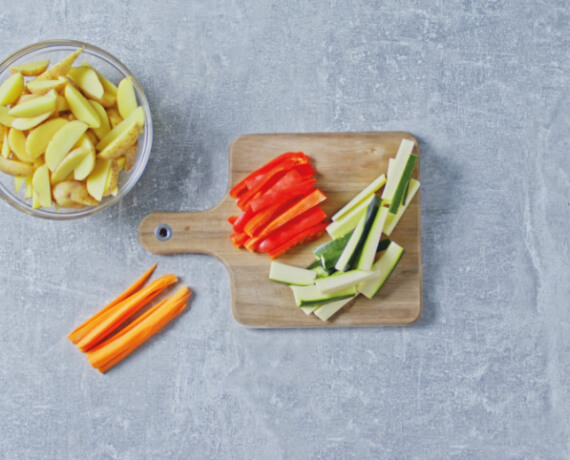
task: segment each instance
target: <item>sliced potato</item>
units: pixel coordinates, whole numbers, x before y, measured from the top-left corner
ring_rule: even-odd
[[[52,115],[52,110],[43,114],[38,115],[34,117],[28,118],[17,118],[13,121],[12,126],[13,129],[17,129],[22,131],[26,131],[31,129],[35,127],[41,123],[46,120]]]
[[[87,129],[88,125],[82,121],[78,120],[74,120],[67,123],[56,132],[51,139],[46,148],[45,155],[45,160],[50,170],[54,171],[63,159]]]
[[[134,145],[127,149],[123,155],[124,159],[125,159],[124,170],[128,173],[131,169],[135,163],[138,151],[138,145]]]
[[[92,68],[82,66],[80,67],[72,67],[67,75],[79,88],[87,97],[94,99],[99,99],[103,97],[104,89],[96,72]]]
[[[118,191],[118,187],[119,173],[120,172],[119,167],[117,160],[113,160],[111,164],[110,170],[107,179],[103,196],[116,195]]]
[[[81,54],[85,47],[81,47],[42,73],[36,77],[39,80],[54,80],[61,76],[67,75],[77,57]]]
[[[97,158],[94,169],[88,177],[86,183],[89,194],[98,202],[102,199],[105,189],[110,171],[112,162],[111,160],[101,158]]]
[[[54,199],[60,206],[70,208],[80,208],[86,206],[95,206],[99,203],[89,195],[86,185],[80,182],[74,181],[63,181],[54,186],[53,191]]]
[[[25,191],[24,195],[25,199],[29,199],[32,198],[33,194],[32,176],[27,176],[25,182]]]
[[[1,156],[5,158],[9,158],[11,152],[9,144],[8,135],[8,131],[5,131],[3,137],[2,147],[0,151]]]
[[[34,169],[33,165],[15,160],[7,159],[0,156],[0,171],[4,171],[3,172],[13,176],[29,176],[34,173]]]
[[[35,98],[39,96],[40,95],[30,94],[22,94],[16,103],[16,105],[17,105]]]
[[[95,166],[96,158],[94,150],[91,150],[85,157],[78,166],[77,165],[74,171],[74,179],[80,181],[84,180],[90,175],[93,170]]]
[[[47,112],[54,112],[57,95],[54,89],[45,95],[27,100],[11,108],[8,113],[13,117],[34,117]]]
[[[8,135],[8,139],[10,148],[13,153],[17,156],[20,161],[27,162],[32,162],[32,158],[27,152],[25,147],[26,139],[25,134],[21,131],[14,128],[10,128]]]
[[[106,110],[106,112],[108,116],[110,127],[112,129],[113,129],[120,124],[123,120],[120,115],[117,109],[115,108],[111,108]]]
[[[36,79],[29,82],[26,86],[31,94],[39,95],[43,95],[52,90],[59,91],[66,84],[65,80],[61,79],[51,80],[38,80]]]
[[[69,122],[63,118],[54,118],[54,119],[47,121],[34,129],[28,134],[25,144],[25,149],[32,159],[35,159],[44,153],[50,141],[58,130]]]
[[[0,85],[0,105],[7,105],[12,104],[17,101],[21,94],[24,88],[24,81],[22,73],[18,72],[18,73],[11,75],[5,82]]]
[[[51,183],[55,184],[62,181],[66,179],[85,158],[92,152],[89,148],[85,147],[79,147],[70,151],[64,158],[58,166],[53,173],[51,177]]]
[[[49,58],[45,60],[36,61],[28,63],[21,64],[10,67],[10,72],[14,74],[19,72],[24,76],[35,76],[39,75],[45,71],[49,65],[50,61]]]
[[[8,114],[9,110],[7,107],[5,107],[0,105],[0,124],[7,127],[11,127],[12,122],[14,121],[14,117]]]
[[[117,93],[117,106],[119,113],[123,119],[126,119],[138,106],[134,89],[131,76],[125,78],[119,83]]]
[[[113,107],[115,105],[117,96],[117,86],[105,77],[95,69],[94,69],[84,60],[81,66],[90,68],[94,70],[99,78],[104,90],[103,96],[97,100],[102,105],[107,108]]]
[[[73,115],[79,120],[83,121],[88,124],[89,127],[94,128],[99,128],[101,123],[98,114],[88,100],[75,88],[68,84],[65,88],[64,94]]]
[[[14,191],[17,195],[18,194],[25,182],[26,178],[22,176],[14,176]]]
[[[47,165],[44,164],[36,169],[33,174],[32,183],[34,193],[41,207],[50,207],[52,204],[50,177],[49,171]]]
[[[65,97],[58,94],[57,96],[55,112],[59,113],[64,112],[66,112],[70,110],[69,106]]]
[[[124,120],[111,130],[96,146],[96,150],[102,150],[105,148],[125,131],[131,127],[133,120],[134,120],[138,123],[140,127],[144,126],[145,118],[143,107],[139,107],[130,114],[128,118]]]
[[[97,113],[99,117],[101,123],[99,128],[93,128],[93,131],[99,140],[103,138],[111,129],[107,113],[104,108],[100,103],[96,101],[90,100],[89,102]]]
[[[137,142],[141,128],[137,121],[138,120],[132,120],[130,125],[114,140],[103,149],[98,155],[100,158],[109,159],[114,159],[124,154],[124,152]]]

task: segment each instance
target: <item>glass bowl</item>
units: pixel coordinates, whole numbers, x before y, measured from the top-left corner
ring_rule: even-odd
[[[153,136],[152,122],[149,104],[141,86],[126,66],[113,56],[105,51],[95,46],[82,42],[70,40],[49,40],[30,45],[18,51],[7,58],[0,64],[0,84],[6,80],[11,74],[9,68],[15,65],[46,59],[50,59],[50,67],[79,48],[86,47],[74,64],[79,65],[83,59],[109,80],[116,84],[125,77],[131,76],[138,103],[143,108],[145,115],[145,124],[138,140],[138,150],[135,163],[128,173],[121,171],[119,179],[117,195],[104,197],[98,205],[77,209],[57,207],[33,209],[31,200],[24,197],[24,187],[16,194],[13,177],[0,171],[0,197],[19,210],[27,214],[42,218],[64,220],[88,216],[111,206],[123,198],[135,185],[141,176],[147,164],[150,155]]]

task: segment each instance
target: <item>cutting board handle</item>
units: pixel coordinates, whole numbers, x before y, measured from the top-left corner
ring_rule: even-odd
[[[141,244],[150,252],[156,254],[195,253],[211,254],[223,260],[225,254],[233,248],[228,237],[231,229],[227,220],[232,211],[230,199],[226,197],[215,207],[206,211],[192,212],[154,212],[146,216],[140,223],[138,233]]]

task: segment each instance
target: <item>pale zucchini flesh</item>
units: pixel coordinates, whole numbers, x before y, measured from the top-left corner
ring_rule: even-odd
[[[400,181],[401,176],[407,163],[409,158],[412,153],[415,146],[414,142],[408,139],[403,139],[400,145],[396,156],[388,174],[387,181],[382,194],[382,199],[387,202],[391,202],[397,187]]]
[[[287,284],[304,286],[313,284],[317,274],[315,271],[301,268],[289,265],[274,261],[272,261],[270,268],[269,279],[273,281]]]
[[[315,282],[315,286],[324,294],[333,294],[351,287],[374,277],[378,275],[374,271],[351,270],[346,272],[335,274],[326,278],[317,279]]]
[[[383,232],[389,236],[393,231],[407,209],[410,203],[419,189],[420,187],[420,182],[412,178],[410,181],[408,192],[406,196],[405,203],[401,205],[396,214],[388,214]]]
[[[404,252],[404,249],[396,243],[392,241],[389,246],[372,268],[373,277],[357,285],[358,292],[362,293],[367,299],[372,299],[378,292],[385,283],[399,262]]]
[[[375,258],[385,222],[388,215],[388,209],[385,207],[381,207],[377,213],[362,248],[358,263],[356,268],[367,271],[371,270]]]
[[[334,315],[339,311],[346,305],[353,300],[355,296],[333,302],[320,306],[314,310],[314,314],[323,321],[327,321]]]
[[[334,294],[326,294],[324,293],[314,285],[309,286],[290,286],[295,298],[296,305],[300,307],[320,305],[351,297],[356,295],[356,286],[351,286],[343,290],[335,292]]]
[[[355,229],[360,219],[366,212],[368,206],[375,195],[372,194],[348,213],[340,219],[331,223],[331,224],[327,226],[326,230],[330,237],[334,239],[341,237]]]
[[[380,176],[375,179],[369,184],[352,199],[345,205],[336,213],[332,216],[332,220],[336,221],[349,212],[362,201],[363,201],[379,190],[386,182],[386,178],[385,174],[381,174]]]

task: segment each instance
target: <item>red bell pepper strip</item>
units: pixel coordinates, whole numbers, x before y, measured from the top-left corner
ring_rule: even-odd
[[[263,193],[276,183],[281,177],[285,173],[301,161],[309,162],[308,157],[303,158],[305,159],[298,158],[298,159],[293,158],[285,160],[275,166],[259,179],[252,183],[252,186],[237,199],[237,204],[240,209],[244,210],[252,199],[260,192]]]
[[[259,235],[261,237],[267,236],[271,233],[311,208],[323,202],[327,198],[320,189],[315,189],[303,197],[268,224]]]
[[[297,171],[301,176],[303,178],[309,178],[315,175],[315,171],[313,167],[310,163],[305,163],[294,166],[293,170]]]
[[[244,233],[235,233],[231,235],[230,234],[230,238],[235,247],[239,249],[239,248],[243,246],[244,242],[248,239],[248,236]]]
[[[250,237],[244,242],[244,246],[248,251],[252,252],[256,251],[257,248],[259,244],[262,240],[262,238],[258,237]]]
[[[230,225],[233,225],[238,218],[238,216],[234,215],[233,215],[228,218],[228,223],[230,223]]]
[[[307,211],[265,238],[261,242],[256,249],[260,252],[270,252],[286,243],[297,235],[303,232],[307,229],[320,223],[327,217],[325,212],[320,207],[316,206]]]
[[[250,202],[250,207],[254,212],[258,212],[271,205],[274,203],[282,203],[305,194],[311,190],[317,179],[313,178],[290,185],[287,189],[276,189],[278,190],[271,189],[264,194],[254,199]]]
[[[316,225],[307,229],[303,233],[298,234],[286,243],[270,252],[269,253],[269,258],[274,259],[286,252],[298,246],[315,240],[321,237],[325,232],[326,228],[329,224],[328,222],[324,222]]]
[[[265,225],[273,219],[276,215],[284,210],[291,203],[277,203],[274,205],[264,209],[258,213],[253,216],[247,223],[244,228],[245,233],[250,236],[256,236],[263,229]]]
[[[231,197],[235,199],[250,187],[246,184],[252,180],[251,179],[264,174],[277,164],[288,158],[304,155],[302,152],[295,153],[289,152],[280,155],[263,166],[252,172],[232,188],[229,193]]]
[[[255,180],[255,176],[265,175],[272,169],[282,163],[286,161],[292,161],[297,164],[309,163],[309,159],[304,153],[300,152],[289,152],[279,156],[272,160],[262,167],[258,169],[256,173],[246,178],[245,182],[248,188],[253,188]]]
[[[233,228],[236,233],[240,233],[243,232],[244,228],[247,223],[255,214],[250,208],[247,208],[236,220],[233,225]]]

